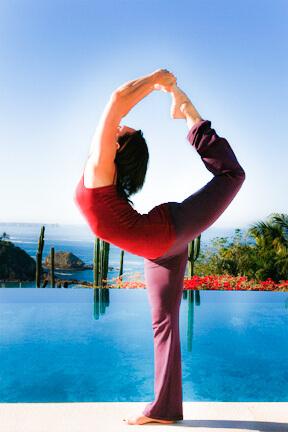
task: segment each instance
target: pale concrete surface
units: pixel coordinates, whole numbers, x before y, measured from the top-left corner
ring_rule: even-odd
[[[184,402],[184,420],[168,425],[153,423],[135,426],[126,424],[122,419],[141,413],[147,402],[128,403],[122,402],[102,402],[98,403],[0,403],[0,432],[99,432],[138,431],[142,428],[148,432],[158,428],[170,432],[177,431],[181,428],[186,428],[200,432],[236,432],[251,431],[272,432],[277,431],[288,432],[288,403],[282,402],[277,403],[253,402]]]

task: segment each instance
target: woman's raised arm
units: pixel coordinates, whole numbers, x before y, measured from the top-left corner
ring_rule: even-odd
[[[156,89],[154,86],[158,84],[164,85],[169,87],[176,83],[176,79],[173,74],[165,69],[159,69],[150,74],[128,82],[117,88],[112,94],[103,112],[92,139],[89,155],[89,164],[95,166],[103,166],[107,170],[111,166],[112,171],[114,168],[114,160],[116,155],[117,145],[117,128],[122,118],[126,116],[131,109],[135,105],[146,96]]]
[[[115,94],[117,95],[118,105],[122,117],[126,116],[129,111],[141,100],[149,94],[154,90],[156,85],[162,85],[166,87],[171,86],[176,83],[176,78],[172,73],[165,69],[159,69],[150,74],[128,82],[116,89]]]

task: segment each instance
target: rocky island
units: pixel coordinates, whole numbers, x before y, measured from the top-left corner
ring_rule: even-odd
[[[70,252],[69,252],[60,251],[55,253],[54,260],[55,269],[59,269],[64,270],[68,269],[73,270],[80,270],[89,269],[94,268],[92,267],[94,266],[85,264],[81,259],[72,253]],[[44,266],[47,268],[51,268],[51,256],[50,254],[46,256]]]

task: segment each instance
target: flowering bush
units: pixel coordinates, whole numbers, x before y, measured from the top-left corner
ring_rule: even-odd
[[[282,280],[278,283],[274,282],[270,277],[267,280],[258,282],[253,279],[249,279],[245,276],[239,276],[235,277],[227,274],[224,275],[215,275],[199,276],[195,275],[191,278],[184,277],[183,291],[184,290],[237,290],[278,291],[288,291],[288,280]],[[144,281],[140,279],[135,279],[132,274],[131,280],[124,280],[120,277],[115,278],[107,281],[107,288],[146,288],[146,285]]]
[[[229,290],[248,290],[271,291],[288,291],[288,281],[280,281],[280,283],[276,283],[270,277],[265,281],[258,281],[258,282],[253,279],[249,279],[245,276],[239,276],[235,277],[228,275],[218,275],[198,276],[196,275],[189,279],[187,277],[184,281],[184,289],[192,289]]]

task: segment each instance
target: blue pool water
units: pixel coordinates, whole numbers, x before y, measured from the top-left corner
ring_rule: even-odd
[[[50,402],[153,401],[154,368],[153,361],[153,337],[149,305],[146,289],[69,289],[1,288],[0,293],[0,402]],[[288,401],[288,293],[251,291],[247,292],[199,291],[196,301],[182,297],[180,321],[183,383],[183,401]]]

